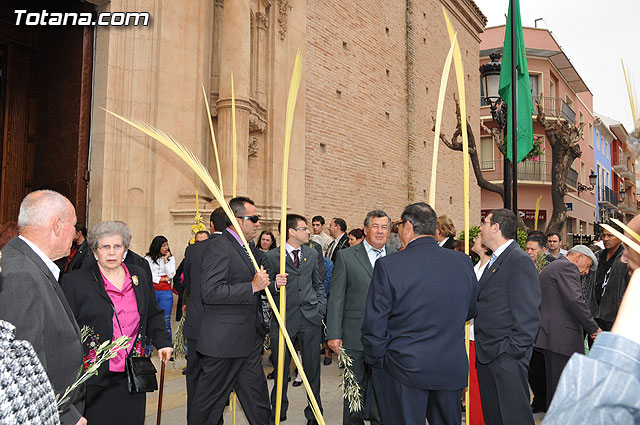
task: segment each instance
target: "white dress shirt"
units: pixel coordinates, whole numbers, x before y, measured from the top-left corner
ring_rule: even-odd
[[[440,247],[441,247],[446,243],[449,238],[448,236],[447,238],[446,238],[439,242],[437,242]]]
[[[481,265],[479,260],[479,262],[474,266],[474,270],[477,280],[479,281],[482,276],[483,273],[489,263],[489,261],[488,261]],[[474,319],[471,319],[470,324],[470,340],[474,341]]]
[[[21,235],[18,237],[23,240],[43,261],[49,269],[57,281],[59,279],[60,271],[59,267],[44,253],[41,249],[26,238]]]
[[[364,239],[362,243],[365,248],[366,252],[373,268],[377,259],[386,256],[386,248],[384,247],[380,250],[381,252],[380,256],[378,258],[378,255],[372,246]]]
[[[149,264],[151,269],[152,275],[152,279],[154,283],[159,283],[162,276],[167,276],[170,280],[175,276],[176,272],[175,257],[171,256],[168,261],[165,262],[164,256],[157,259],[157,263],[152,260],[149,256],[145,256],[145,258]]]

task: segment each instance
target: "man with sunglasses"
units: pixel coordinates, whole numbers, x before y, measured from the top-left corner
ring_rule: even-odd
[[[259,216],[253,201],[248,198],[238,197],[230,200],[229,205],[238,222],[239,228],[230,225],[216,238],[212,238],[202,254],[201,279],[201,296],[204,307],[201,326],[196,349],[202,356],[200,374],[193,403],[193,423],[219,423],[227,400],[234,388],[250,425],[268,425],[271,412],[266,381],[261,360],[262,343],[265,332],[261,314],[260,294],[269,284],[269,275],[262,265],[257,273],[248,254],[249,248],[260,266],[265,258],[259,250],[244,245],[240,236],[241,231],[247,241],[255,238],[259,224]],[[278,275],[275,280],[280,283],[287,281],[285,275]]]
[[[318,350],[321,343],[321,331],[322,321],[326,314],[326,296],[318,265],[319,257],[316,250],[308,245],[310,230],[305,217],[295,214],[287,214],[286,219],[287,240],[286,245],[286,281],[277,281],[276,273],[280,268],[280,250],[275,249],[266,253],[271,279],[270,290],[279,308],[279,289],[286,284],[287,291],[286,324],[287,330],[292,340],[298,339],[301,345],[303,367],[318,405],[322,411],[320,396],[320,354]],[[281,419],[285,420],[288,406],[287,389],[288,374],[291,358],[289,351],[285,350]],[[278,347],[279,327],[274,317],[271,322],[271,337],[272,347]],[[306,406],[305,413],[307,424],[317,424],[310,406]],[[275,416],[276,394],[275,384],[271,394],[272,416]],[[274,365],[278,365],[278,351],[273,349]]]

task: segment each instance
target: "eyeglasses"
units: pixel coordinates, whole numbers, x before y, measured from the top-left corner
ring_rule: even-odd
[[[253,223],[257,223],[258,222],[260,218],[259,215],[254,215],[250,216],[237,216],[236,218],[242,219],[249,220]]]
[[[114,244],[116,245],[102,245],[98,247],[99,250],[108,252],[112,250],[117,251],[124,249],[124,246],[119,244]]]
[[[295,228],[292,230],[299,231],[307,231],[309,230],[308,227],[297,227],[299,228]]]

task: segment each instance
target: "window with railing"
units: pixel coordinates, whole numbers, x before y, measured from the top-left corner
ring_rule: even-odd
[[[493,168],[494,152],[494,146],[493,137],[489,136],[482,136],[480,142],[480,164],[482,170],[489,170]]]

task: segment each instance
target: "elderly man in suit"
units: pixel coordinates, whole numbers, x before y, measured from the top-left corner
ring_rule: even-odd
[[[543,351],[546,379],[547,410],[550,405],[562,372],[572,353],[584,353],[584,344],[583,329],[594,339],[602,331],[593,318],[583,296],[580,280],[580,276],[588,273],[590,269],[595,270],[597,266],[597,259],[591,250],[583,245],[577,245],[567,252],[566,258],[562,256],[547,266],[539,275],[542,299],[540,307],[540,327],[535,342],[535,346]]]
[[[262,366],[261,353],[265,332],[260,305],[260,292],[269,285],[269,275],[263,266],[257,273],[246,250],[250,249],[259,265],[264,260],[259,250],[244,245],[238,232],[242,232],[247,241],[255,238],[259,224],[259,216],[253,201],[248,198],[239,197],[229,200],[229,206],[238,220],[239,228],[230,225],[217,238],[211,238],[202,255],[201,278],[201,297],[204,307],[196,349],[202,356],[200,376],[198,380],[195,399],[191,406],[196,409],[191,417],[195,424],[214,424],[220,421],[227,399],[234,388],[250,425],[268,425],[270,417],[270,406],[266,380]],[[278,275],[276,279],[286,281],[285,275]]]
[[[367,294],[373,273],[373,268],[376,261],[390,253],[385,246],[390,234],[391,220],[383,210],[373,210],[368,213],[364,221],[365,240],[361,244],[342,250],[338,253],[331,284],[331,295],[328,302],[327,329],[328,344],[334,352],[338,353],[342,345],[353,361],[352,369],[362,390],[361,395],[364,400],[366,392],[371,396],[369,400],[370,411],[368,417],[374,425],[382,422],[375,394],[370,389],[371,372],[364,359],[361,331]],[[343,409],[343,424],[363,425],[366,411],[350,412],[348,400],[345,399]]]
[[[515,214],[508,209],[497,209],[488,214],[480,229],[483,244],[494,252],[479,282],[478,312],[474,325],[477,371],[484,417],[487,424],[496,425],[534,425],[532,410],[529,404],[528,367],[539,326],[540,287],[537,270],[530,258],[515,242],[517,223]]]
[[[31,343],[47,373],[55,392],[60,394],[73,383],[83,360],[80,330],[67,301],[58,283],[60,270],[53,261],[69,255],[75,230],[76,218],[75,209],[68,199],[54,191],[43,190],[29,193],[22,201],[18,215],[19,236],[11,240],[2,251],[2,270],[0,274],[0,319],[10,322],[16,327],[16,339],[26,340]],[[77,391],[72,397],[72,402],[66,405],[60,417],[62,424],[87,424],[82,415],[84,405],[83,396]]]
[[[402,214],[398,232],[405,250],[376,261],[367,297],[362,332],[366,361],[373,367],[373,380],[383,420],[386,425],[423,425],[426,417],[430,425],[459,425],[461,418],[461,391],[467,385],[468,363],[464,342],[465,322],[476,314],[478,286],[470,257],[461,252],[440,248],[433,237],[436,229],[437,215],[428,204],[421,202],[407,206]]]
[[[287,291],[286,314],[286,326],[291,339],[300,341],[303,367],[318,405],[322,411],[320,395],[320,355],[321,331],[322,321],[326,314],[326,295],[317,264],[320,259],[315,249],[307,245],[310,233],[306,218],[296,214],[287,214],[286,219],[287,240],[286,245],[287,257],[285,262],[286,282],[277,282],[275,272],[280,269],[280,249],[272,250],[266,254],[272,281],[270,289],[280,310],[279,293],[281,287],[286,284]],[[281,416],[280,421],[285,420],[288,406],[287,385],[291,354],[285,350]],[[276,320],[272,318],[271,327],[271,335],[272,347],[277,347],[279,338],[279,326]],[[310,405],[304,409],[308,424],[317,424]],[[272,416],[275,416],[276,394],[276,385],[271,392]],[[278,349],[273,349],[274,364],[278,365]]]

